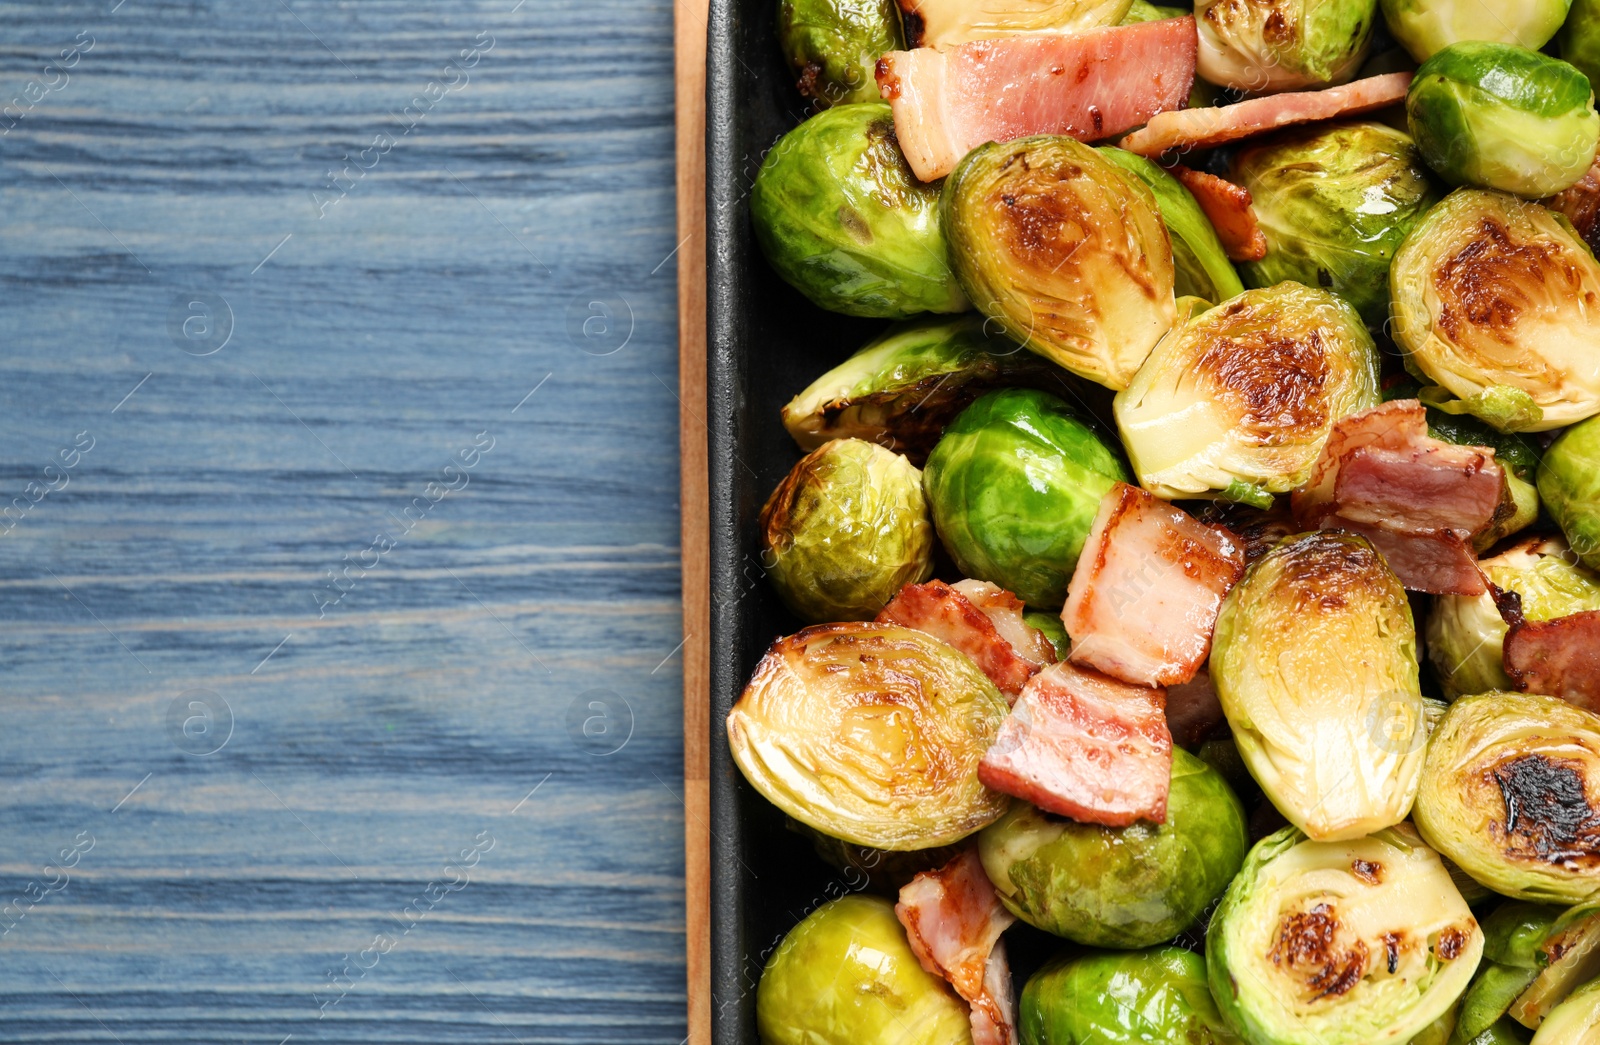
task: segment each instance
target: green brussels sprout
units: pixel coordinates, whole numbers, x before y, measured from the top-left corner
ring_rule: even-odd
[[[1207,985],[1204,959],[1189,950],[1170,947],[1114,954],[1096,954],[1053,960],[1029,979],[1022,992],[1019,1010],[1019,1029],[1023,1045],[1133,1045],[1137,1043],[1168,1042],[1189,1045],[1244,1045],[1219,1015]]]
[[[895,0],[779,0],[778,33],[780,46],[798,80],[797,86],[801,94],[814,99],[819,107],[861,102],[875,102],[881,99],[875,76],[876,63],[885,53],[906,47]]]
[[[1059,614],[1045,611],[1029,611],[1024,614],[1024,624],[1045,634],[1055,651],[1059,660],[1066,660],[1070,652],[1071,642]]]
[[[1406,110],[1411,133],[1428,165],[1451,184],[1490,188],[1534,199],[1561,192],[1579,181],[1592,165],[1600,138],[1600,119],[1588,79],[1570,64],[1522,47],[1471,40],[1449,45],[1420,66],[1408,91]]]
[[[1532,1045],[1591,1045],[1600,1039],[1600,979],[1596,979],[1575,991],[1553,1009],[1541,1024],[1532,1040]]]
[[[1179,297],[1194,296],[1209,302],[1223,301],[1243,292],[1244,287],[1214,228],[1189,190],[1177,179],[1149,158],[1114,147],[1101,146],[1100,153],[1135,177],[1151,190],[1169,233],[1175,269],[1175,292]]]
[[[1287,820],[1315,839],[1327,841],[1360,837],[1406,819],[1419,786],[1426,730],[1412,618],[1407,594],[1385,561],[1365,538],[1340,531],[1320,531],[1286,539],[1255,562],[1224,600],[1214,633],[1209,671],[1241,754],[1265,793]]]
[[[1123,389],[1175,317],[1173,247],[1151,190],[1093,148],[1068,137],[1040,136],[973,148],[945,181],[940,208],[952,266],[969,299],[1018,342],[1073,372],[1114,389]]]
[[[1476,597],[1447,595],[1436,597],[1428,618],[1426,632],[1428,654],[1445,695],[1451,697],[1515,688],[1503,668],[1503,646],[1508,628],[1490,592]],[[1554,538],[1533,537],[1522,541],[1495,557],[1481,561],[1480,566],[1496,587],[1519,594],[1523,613],[1530,622],[1550,620],[1600,608],[1600,576],[1578,564],[1565,542]]]
[[[1593,83],[1600,75],[1600,0],[1572,0],[1569,14],[1558,35],[1560,57],[1575,66]]]
[[[1140,821],[1122,829],[1082,823],[1047,814],[1026,803],[1016,802],[1008,813],[979,834],[979,854],[1004,906],[1030,925],[1088,946],[1135,950],[1168,941],[1195,922],[1238,870],[1248,847],[1245,813],[1236,796],[1216,771],[1181,749],[1174,749],[1167,817],[1163,825]]]
[[[908,17],[907,29],[912,46],[944,49],[954,45],[978,40],[1070,34],[1119,23],[1131,6],[1132,0],[1009,0],[999,3],[968,0],[899,0]]]
[[[1600,265],[1567,223],[1548,209],[1505,194],[1460,188],[1434,207],[1410,232],[1395,257],[1390,274],[1395,340],[1406,355],[1406,367],[1461,400],[1457,404],[1428,404],[1466,410],[1501,431],[1542,431],[1569,425],[1600,412],[1600,367],[1595,367],[1590,346],[1600,339]]]
[[[1478,965],[1484,937],[1439,858],[1407,825],[1399,825],[1356,840],[1313,842],[1291,826],[1257,843],[1213,916],[1207,936],[1207,962],[1211,990],[1224,1017],[1254,1045],[1362,1045],[1382,1041],[1400,1042],[1419,1034],[1454,1005]]]
[[[1561,908],[1511,901],[1501,905],[1482,922],[1485,944],[1483,961],[1460,1006],[1457,1024],[1457,1040],[1471,1043],[1500,1022],[1510,1007],[1538,975],[1537,950],[1562,912]]]
[[[826,834],[798,821],[787,819],[785,828],[809,840],[817,857],[829,866],[843,873],[841,880],[852,889],[870,889],[893,895],[920,873],[940,868],[962,854],[966,842],[926,849],[896,852],[853,844]]]
[[[1242,265],[1245,279],[1254,287],[1266,287],[1288,280],[1328,289],[1355,307],[1371,329],[1381,328],[1389,313],[1388,272],[1395,253],[1408,232],[1440,198],[1410,136],[1381,123],[1344,122],[1290,130],[1238,153],[1232,165],[1233,180],[1247,187],[1270,248],[1263,259]]]
[[[1600,718],[1552,696],[1496,692],[1457,699],[1431,737],[1414,812],[1415,823],[1425,838],[1480,883],[1503,895],[1540,902],[1577,902],[1600,887],[1600,814],[1591,803],[1600,804]]]
[[[1539,971],[1530,985],[1512,1004],[1508,1014],[1525,1027],[1536,1028],[1578,987],[1600,973],[1600,899],[1593,897],[1560,914],[1535,952]]]
[[[1590,420],[1574,426],[1562,434],[1549,449],[1541,462],[1537,479],[1538,492],[1551,516],[1561,528],[1573,550],[1590,569],[1600,570],[1600,421]]]
[[[1213,84],[1255,94],[1266,94],[1349,81],[1365,60],[1377,19],[1377,0],[1196,0],[1195,12],[1199,34],[1198,74]]]
[[[795,614],[808,623],[872,619],[905,584],[925,581],[932,573],[933,535],[919,471],[903,457],[871,442],[854,438],[830,441],[804,457],[771,494],[759,517],[763,564],[779,595]]]
[[[960,313],[969,307],[950,271],[938,209],[939,187],[917,181],[900,151],[889,105],[883,101],[835,106],[813,116],[786,134],[765,157],[751,190],[751,214],[757,239],[768,261],[783,278],[820,307],[854,316],[903,319],[922,312]]]
[[[979,395],[998,387],[1022,386],[1060,388],[1069,375],[1003,336],[982,316],[972,313],[954,318],[924,318],[896,326],[817,379],[782,409],[784,426],[804,450],[811,450],[834,438],[863,438],[907,455],[914,463],[924,460],[947,424]]]
[[[1383,14],[1392,35],[1418,62],[1423,62],[1447,46],[1463,41],[1488,41],[1537,50],[1552,39],[1565,20],[1573,0],[1517,0],[1511,3],[1498,0],[1380,0]]]
[[[1266,508],[1274,495],[1293,490],[1307,479],[1336,421],[1378,404],[1378,352],[1357,312],[1329,292],[1287,282],[1275,287],[1251,290],[1178,324],[1158,345],[1128,388],[1114,398],[1115,419],[1141,485],[1166,499],[1197,498],[1235,500]]]
[[[862,846],[898,852],[950,845],[994,821],[1008,808],[1009,798],[985,788],[978,779],[978,763],[994,739],[1009,707],[1002,694],[966,655],[924,633],[889,625],[843,623],[811,627],[772,644],[725,721],[732,758],[754,789],[794,820],[834,837]]]
[[[769,959],[756,991],[756,1023],[762,1045],[972,1045],[967,1007],[935,976],[924,970],[911,948],[889,900],[852,894],[822,905],[791,930]]]
[[[1192,11],[1186,8],[1153,5],[1145,0],[1135,0],[1119,24],[1129,25],[1162,20],[1190,15]]]
[[[1468,1039],[1457,1033],[1450,1040],[1450,1045],[1529,1045],[1529,1035],[1519,1024],[1508,1018],[1498,1021],[1475,1038]]]
[[[929,457],[923,479],[937,532],[964,575],[998,584],[1037,609],[1057,609],[1065,602],[1067,586],[1103,497],[1116,482],[1131,479],[1114,449],[1059,399],[1039,391],[1011,389],[989,393],[968,407],[949,427]]]

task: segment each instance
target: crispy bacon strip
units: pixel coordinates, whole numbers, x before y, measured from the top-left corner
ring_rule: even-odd
[[[895,624],[924,632],[952,646],[971,658],[1009,699],[1014,699],[1034,673],[1057,658],[1046,636],[1023,623],[1024,603],[995,585],[974,581],[962,581],[953,587],[935,579],[927,583],[906,585],[878,615],[877,623]]]
[[[1027,685],[979,766],[979,779],[990,788],[1025,799],[1039,808],[1085,822],[1122,827],[1142,819],[1165,823],[1173,741],[1164,714],[1164,695],[1161,690],[1132,686],[1065,662],[1041,670]]]
[[[1253,211],[1253,197],[1247,189],[1225,179],[1180,165],[1167,168],[1193,195],[1220,238],[1228,257],[1234,261],[1259,261],[1267,256],[1268,241]]]
[[[1205,148],[1256,135],[1285,126],[1365,113],[1404,101],[1412,76],[1407,71],[1372,77],[1329,89],[1277,94],[1224,106],[1164,112],[1151,118],[1146,126],[1122,139],[1123,148],[1152,158],[1172,149]]]
[[[1521,691],[1558,697],[1588,711],[1600,713],[1600,611],[1587,611],[1545,621],[1532,622],[1519,619],[1511,623],[1503,647],[1503,662],[1506,673]]]
[[[1018,1040],[1010,974],[1001,934],[1016,920],[1002,905],[973,847],[940,869],[920,873],[900,891],[895,913],[906,930],[911,948],[926,971],[947,980],[969,1004],[974,1045],[1016,1045]]]

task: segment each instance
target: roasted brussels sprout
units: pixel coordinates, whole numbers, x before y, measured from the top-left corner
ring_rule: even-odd
[[[1449,1045],[1529,1045],[1530,1038],[1527,1031],[1514,1021],[1507,1017],[1498,1021],[1475,1038],[1468,1039],[1460,1035],[1453,1035]]]
[[[953,270],[972,303],[1024,346],[1085,377],[1115,389],[1123,389],[1175,317],[1173,248],[1152,191],[1091,147],[1066,137],[1039,136],[974,148],[946,180],[940,207]]]
[[[1522,994],[1538,975],[1537,950],[1562,912],[1560,908],[1509,900],[1498,908],[1482,922],[1485,941],[1483,961],[1460,1006],[1457,1024],[1457,1036],[1460,1041],[1473,1042],[1503,1018],[1513,1002]]]
[[[1243,265],[1244,278],[1253,286],[1266,287],[1288,280],[1330,290],[1356,308],[1371,329],[1381,328],[1389,313],[1388,273],[1393,257],[1407,233],[1439,198],[1410,136],[1379,122],[1346,122],[1292,130],[1239,152],[1232,165],[1232,177],[1251,192],[1255,212],[1270,245],[1265,259]]]
[[[1414,227],[1397,253],[1390,275],[1395,339],[1407,356],[1408,367],[1462,400],[1453,407],[1467,410],[1501,431],[1544,431],[1573,423],[1600,412],[1600,369],[1589,346],[1600,340],[1600,264],[1563,221],[1547,208],[1498,193],[1463,188],[1450,194]]]
[[[932,573],[933,536],[919,471],[902,457],[878,445],[857,438],[830,441],[802,459],[770,496],[759,518],[764,567],[784,603],[808,623],[872,619],[905,584],[925,581]]]
[[[1551,516],[1561,528],[1573,550],[1590,569],[1600,570],[1600,420],[1591,420],[1575,426],[1563,433],[1549,449],[1541,462],[1537,478],[1538,492]]]
[[[1405,591],[1382,557],[1365,538],[1340,531],[1320,531],[1287,539],[1254,563],[1224,601],[1214,635],[1209,671],[1243,758],[1268,797],[1288,821],[1318,841],[1360,837],[1403,820],[1410,811],[1422,770],[1425,727],[1412,616]]]
[[[1435,171],[1452,184],[1477,186],[1535,198],[1556,194],[1576,183],[1591,168],[1600,138],[1600,119],[1588,79],[1570,64],[1522,47],[1478,41],[1455,43],[1439,51],[1418,69],[1407,96],[1407,121],[1421,154]]]
[[[1224,1017],[1255,1045],[1366,1045],[1373,1042],[1405,1042],[1446,1013],[1465,989],[1482,955],[1483,935],[1437,855],[1405,824],[1363,838],[1339,842],[1313,842],[1289,827],[1258,842],[1212,918],[1206,941],[1210,988]]]
[[[819,107],[860,102],[877,102],[880,97],[874,71],[878,59],[888,51],[903,49],[905,44],[895,0],[779,0],[778,31],[780,46],[798,80],[797,86],[802,95],[815,99]]]
[[[916,181],[899,148],[888,103],[871,102],[836,106],[811,117],[783,137],[765,158],[751,190],[751,214],[760,248],[779,275],[820,307],[858,317],[906,318],[922,312],[960,312],[969,307],[950,271],[938,210],[939,188]]]
[[[809,840],[817,857],[830,867],[843,873],[840,880],[851,889],[869,889],[893,895],[919,873],[935,870],[961,855],[967,843],[959,843],[927,849],[895,852],[856,845],[828,835],[790,818],[785,825],[787,829]]]
[[[735,762],[755,789],[789,816],[824,833],[858,845],[895,851],[931,848],[959,840],[1000,817],[1010,800],[980,784],[976,769],[1008,709],[1004,697],[970,659],[944,643],[920,632],[888,625],[845,623],[813,627],[772,644],[727,718],[728,740]]]
[[[1034,35],[1052,35],[1076,33],[1099,27],[1118,24],[1130,8],[1130,0],[961,0],[899,0],[908,17],[907,28],[912,46],[943,49],[970,41]]]
[[[1571,0],[1570,12],[1558,35],[1560,56],[1581,71],[1593,84],[1600,76],[1600,0]]]
[[[1024,614],[1024,624],[1043,633],[1050,642],[1060,660],[1066,660],[1070,652],[1071,643],[1059,614],[1043,611],[1031,611]]]
[[[1130,479],[1115,451],[1062,401],[1041,391],[1008,389],[989,393],[972,404],[951,424],[929,458],[923,478],[937,533],[959,567],[968,577],[995,582],[1036,608],[1056,609],[1064,602],[1067,586],[1104,495],[1116,482]]]
[[[1218,772],[1181,749],[1174,749],[1166,823],[1140,821],[1121,829],[1056,818],[1020,801],[979,836],[980,855],[1004,905],[1028,924],[1086,945],[1119,949],[1141,948],[1167,941],[1195,922],[1241,866],[1248,843],[1244,810]]]
[[[1150,159],[1118,148],[1103,146],[1099,151],[1125,171],[1143,182],[1152,192],[1169,233],[1175,266],[1175,293],[1180,297],[1195,296],[1209,303],[1230,299],[1243,291],[1244,287],[1214,228],[1194,197],[1182,183]]]
[[[1204,959],[1191,951],[1170,947],[1116,954],[1094,954],[1053,960],[1027,981],[1020,999],[1019,1028],[1023,1045],[1132,1045],[1155,1042],[1191,1045],[1244,1045],[1219,1015],[1207,985]]]
[[[1553,1009],[1541,1024],[1532,1041],[1532,1045],[1591,1045],[1600,1039],[1600,979],[1596,979],[1575,991]]]
[[[914,462],[922,462],[952,418],[979,395],[998,387],[1026,386],[1060,389],[1070,375],[1004,337],[992,322],[973,312],[959,317],[918,319],[895,327],[813,382],[782,409],[784,426],[803,449],[811,450],[832,438],[863,438],[904,454]]]
[[[1497,692],[1462,698],[1451,707],[1430,740],[1413,818],[1425,838],[1475,879],[1503,895],[1541,902],[1576,902],[1600,887],[1600,719],[1559,699],[1545,696]]]
[[[925,971],[910,946],[889,900],[852,894],[822,905],[792,929],[769,959],[756,991],[756,1022],[762,1045],[972,1045],[967,1007],[937,977]]]
[[[1341,83],[1351,78],[1365,60],[1377,18],[1377,0],[1197,0],[1195,11],[1199,34],[1198,74],[1209,82],[1248,93],[1263,94]]]
[[[1153,5],[1145,0],[1135,0],[1119,24],[1126,25],[1186,16],[1192,13],[1190,9],[1186,8]]]
[[[1380,0],[1382,11],[1392,36],[1420,63],[1447,46],[1462,41],[1489,41],[1536,50],[1543,47],[1562,26],[1572,0],[1517,0],[1513,4],[1492,0]]]
[[[1515,688],[1503,669],[1503,646],[1508,628],[1490,593],[1477,596],[1437,596],[1429,616],[1426,633],[1428,654],[1446,696],[1452,697]],[[1523,615],[1530,621],[1549,620],[1588,610],[1600,610],[1600,576],[1576,563],[1570,549],[1560,539],[1535,537],[1522,541],[1495,557],[1481,561],[1480,566],[1497,587],[1519,594]]]
[[[1538,972],[1530,985],[1510,1006],[1509,1015],[1528,1028],[1539,1027],[1557,1005],[1582,984],[1600,973],[1600,899],[1592,897],[1560,914],[1536,949]]]
[[[1226,499],[1267,507],[1272,498],[1305,482],[1336,420],[1378,404],[1378,355],[1373,341],[1354,309],[1327,292],[1288,282],[1248,292],[1177,325],[1156,347],[1127,390],[1116,396],[1114,409],[1119,430],[1142,486],[1161,497]]]

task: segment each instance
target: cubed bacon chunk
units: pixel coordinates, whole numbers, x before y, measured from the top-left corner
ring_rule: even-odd
[[[1206,660],[1222,600],[1244,572],[1244,554],[1224,529],[1208,526],[1138,487],[1118,483],[1103,498],[1070,585],[1062,619],[1073,646],[1068,658],[1076,665],[1092,668],[1121,681],[1142,686],[1168,686],[1189,681]]]
[[[889,52],[878,61],[877,78],[881,95],[891,103],[898,141],[915,175],[926,182],[942,178],[973,148],[991,141],[1005,142],[1037,134],[1065,135],[1089,142],[1120,134],[1149,120],[1153,115],[1185,105],[1192,87],[1198,40],[1192,16],[1125,26],[1104,27],[1069,35],[975,41],[940,50],[928,48]]]
[[[1513,623],[1507,633],[1503,648],[1503,662],[1506,673],[1521,691],[1558,697],[1591,712],[1600,713],[1600,611],[1587,611],[1546,621]]]
[[[1234,261],[1259,261],[1266,257],[1269,247],[1266,237],[1253,210],[1253,198],[1248,189],[1220,177],[1179,165],[1167,169],[1191,192],[1216,231],[1228,257]]]
[[[1122,827],[1141,819],[1165,823],[1173,743],[1164,714],[1164,694],[1160,690],[1134,686],[1067,663],[1057,663],[1034,676],[1001,726],[996,739],[980,763],[979,778],[988,787],[1023,799],[1044,810],[1090,823]]]
[[[1014,595],[986,582],[964,581],[953,587],[937,580],[905,586],[878,614],[877,624],[896,624],[926,633],[959,650],[973,660],[1008,698],[1013,700],[1033,674],[1056,659],[1046,636],[1022,622],[1024,606]]]
[[[1016,919],[1003,907],[983,867],[976,848],[970,848],[942,868],[921,873],[900,890],[895,912],[921,965],[931,974],[946,979],[969,1005],[974,1045],[1017,1045],[1015,1009],[1009,968],[1001,935]]]

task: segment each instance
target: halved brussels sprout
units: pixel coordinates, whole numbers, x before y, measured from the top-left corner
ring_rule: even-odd
[[[849,439],[828,442],[802,459],[770,496],[758,519],[763,548],[762,563],[784,603],[807,623],[872,619],[905,584],[922,582],[932,575],[933,534],[918,470],[898,454],[865,440]]]
[[[1371,329],[1381,328],[1389,313],[1388,273],[1393,257],[1408,232],[1440,198],[1411,137],[1382,123],[1346,122],[1291,130],[1240,152],[1232,163],[1232,177],[1252,193],[1254,211],[1270,245],[1265,259],[1243,265],[1243,274],[1252,287],[1266,287],[1288,280],[1330,290],[1356,308]]]
[[[1390,273],[1395,339],[1407,356],[1407,366],[1462,400],[1462,407],[1502,431],[1542,431],[1568,425],[1600,412],[1600,369],[1589,346],[1600,340],[1600,265],[1564,221],[1546,208],[1500,193],[1460,188],[1435,207],[1411,231],[1396,256]]]
[[[900,0],[900,5],[907,15],[910,40],[913,46],[943,49],[970,41],[1038,35],[1064,35],[1117,24],[1129,9],[1132,0]]]
[[[815,115],[786,134],[767,155],[751,189],[751,212],[756,236],[767,259],[779,275],[821,308],[856,316],[903,319],[922,312],[960,313],[969,307],[950,271],[939,215],[939,187],[918,182],[901,154],[887,102],[838,105]]]
[[[1214,634],[1210,673],[1242,756],[1268,797],[1287,820],[1317,840],[1353,839],[1399,822],[1408,815],[1419,784],[1426,732],[1410,603],[1404,589],[1383,558],[1365,538],[1340,531],[1320,531],[1287,539],[1254,563],[1224,601]]]
[[[999,334],[997,325],[974,313],[952,319],[928,318],[897,325],[812,383],[782,409],[784,426],[803,449],[812,450],[833,437],[866,439],[907,455],[914,463],[924,460],[948,423],[977,396],[998,387],[1024,386],[1060,389],[1070,375]]]
[[[778,33],[780,46],[797,78],[800,93],[815,100],[819,107],[881,100],[874,71],[879,58],[889,51],[903,49],[905,44],[895,0],[779,0]]]
[[[1354,310],[1327,292],[1288,282],[1269,288],[1249,291],[1179,324],[1158,345],[1125,392],[1116,395],[1114,409],[1119,430],[1141,484],[1159,497],[1237,500],[1265,507],[1274,494],[1286,493],[1306,481],[1335,421],[1378,404],[1378,357],[1374,342]]]
[[[1175,292],[1179,297],[1192,296],[1211,302],[1223,301],[1243,292],[1244,287],[1214,228],[1194,197],[1180,181],[1147,157],[1109,146],[1101,146],[1099,152],[1145,184],[1152,192],[1169,233],[1175,268]]]
[[[1018,342],[1076,373],[1114,389],[1125,387],[1154,344],[1175,320],[1173,248],[1152,191],[1094,149],[1068,137],[1039,136],[974,148],[944,182],[942,216],[954,272],[971,301]]]
[[[770,1045],[972,1045],[967,1007],[947,988],[943,980],[925,971],[911,948],[890,902],[881,898],[851,895],[823,904],[792,929],[769,959],[756,991],[756,1021],[761,1043]]]
[[[1537,695],[1497,692],[1462,698],[1454,703],[1431,738],[1413,818],[1425,838],[1480,883],[1506,896],[1542,902],[1575,902],[1600,888],[1600,719],[1559,699]]]
[[[1116,954],[1094,954],[1053,960],[1028,980],[1020,1000],[1019,1028],[1023,1045],[1139,1045],[1156,1042],[1190,1045],[1244,1045],[1222,1019],[1207,987],[1205,960],[1191,951],[1169,947]]]
[[[1312,842],[1294,828],[1285,828],[1257,843],[1213,916],[1206,940],[1210,988],[1225,1018],[1255,1045],[1369,1045],[1376,1042],[1405,1042],[1446,1013],[1466,988],[1482,953],[1483,935],[1437,855],[1405,824],[1363,838],[1339,842]]]
[[[1437,596],[1427,622],[1427,650],[1445,695],[1452,697],[1515,688],[1503,668],[1503,646],[1508,628],[1489,592],[1476,597]],[[1589,610],[1600,610],[1600,576],[1576,563],[1566,543],[1556,538],[1534,537],[1521,541],[1501,554],[1479,563],[1495,586],[1519,594],[1523,613],[1529,621],[1550,620]]]
[[[1055,817],[1021,801],[979,836],[980,856],[1003,904],[1021,919],[1038,928],[1086,945],[1118,949],[1142,948],[1169,940],[1194,923],[1239,869],[1248,846],[1245,811],[1217,771],[1181,749],[1174,749],[1167,817],[1163,825],[1141,820],[1128,827],[1112,828]]]
[[[1483,961],[1460,1006],[1457,1027],[1459,1040],[1472,1043],[1500,1021],[1510,1007],[1539,974],[1537,950],[1562,912],[1560,908],[1514,901],[1502,904],[1482,922],[1485,941]]]
[[[1393,36],[1420,63],[1447,46],[1462,41],[1489,41],[1537,50],[1545,45],[1562,26],[1572,0],[1517,0],[1511,3],[1494,0],[1380,0],[1384,17]]]
[[[843,623],[813,627],[773,643],[726,720],[733,759],[754,788],[791,817],[824,833],[863,846],[895,851],[930,848],[955,842],[1000,817],[1010,800],[980,784],[976,769],[1008,709],[1004,697],[968,657],[924,633],[887,625]]]
[[[1539,970],[1531,984],[1512,1004],[1508,1013],[1525,1027],[1538,1028],[1557,1005],[1578,987],[1600,973],[1600,900],[1592,897],[1559,915],[1535,952]]]
[[[924,482],[937,532],[959,568],[969,577],[994,582],[1036,608],[1056,609],[1064,602],[1068,583],[1105,493],[1118,481],[1129,481],[1127,471],[1110,445],[1057,398],[1038,391],[1011,389],[989,393],[972,404],[950,425],[927,461]]]
[[[1377,18],[1377,0],[1196,0],[1195,11],[1199,34],[1198,74],[1209,82],[1248,93],[1263,94],[1341,83],[1352,78],[1366,57]]]
[[[1495,189],[1535,199],[1560,192],[1580,180],[1593,163],[1600,138],[1600,119],[1588,79],[1570,64],[1522,47],[1478,41],[1455,43],[1436,53],[1419,67],[1407,94],[1407,117],[1412,134],[1426,162],[1449,183]]]
[[[1575,991],[1549,1013],[1532,1040],[1532,1045],[1591,1045],[1600,1039],[1600,979],[1596,979]]]
[[[1591,420],[1575,426],[1563,433],[1549,449],[1540,465],[1537,482],[1539,494],[1551,516],[1561,528],[1572,548],[1584,564],[1593,569],[1600,570],[1600,420]]]

